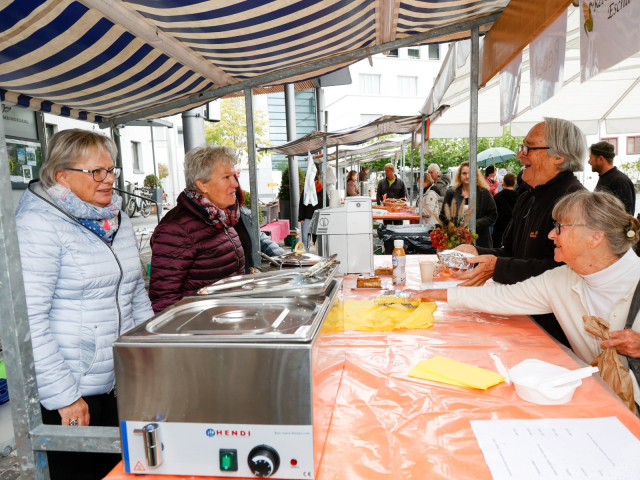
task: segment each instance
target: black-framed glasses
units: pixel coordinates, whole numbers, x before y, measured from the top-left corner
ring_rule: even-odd
[[[530,147],[526,145],[522,144],[521,143],[518,147],[520,153],[521,151],[525,156],[528,155],[529,151],[534,150],[550,149],[552,147]]]
[[[553,223],[556,234],[559,235],[561,234],[561,227],[565,226],[569,226],[573,227],[578,226],[589,226],[585,224],[577,224],[573,223],[569,224],[562,224],[558,222],[554,221]]]
[[[91,173],[94,181],[98,182],[102,182],[107,178],[108,174],[112,173],[115,179],[119,178],[119,177],[123,168],[115,166],[109,169],[103,168],[99,168],[91,170],[70,168],[66,168],[65,170],[78,171],[78,172]]]

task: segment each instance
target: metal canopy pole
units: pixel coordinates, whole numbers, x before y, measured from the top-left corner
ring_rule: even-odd
[[[153,161],[154,175],[158,176],[157,175],[157,168],[156,164],[155,147],[153,130],[153,126],[150,126],[151,134],[151,139],[152,157]]]
[[[422,225],[423,219],[422,215],[423,211],[423,205],[421,199],[421,194],[420,183],[424,176],[424,159],[425,147],[426,125],[426,119],[425,115],[422,115],[421,125],[422,133],[420,155],[420,176],[418,180],[418,199],[420,222]]]
[[[322,170],[323,196],[323,208],[327,207],[327,187],[326,182],[327,150],[327,140],[325,135],[323,138],[323,152],[322,167],[321,172]]]
[[[289,185],[290,197],[289,202],[290,210],[290,229],[296,229],[300,227],[298,220],[298,214],[300,193],[299,188],[299,171],[297,158],[292,155],[288,156],[289,178]],[[295,94],[294,85],[289,83],[285,85],[285,113],[286,121],[287,141],[290,142],[296,139],[296,125],[295,102]]]
[[[477,184],[477,146],[478,124],[478,93],[479,71],[479,27],[473,26],[471,33],[471,55],[470,88],[470,116],[469,151],[469,207],[471,210],[471,215],[469,221],[469,226],[471,230],[476,230],[476,224]]]
[[[404,147],[403,145],[401,152],[401,159],[402,175],[402,179],[406,186],[406,182],[405,163],[405,156]]]
[[[116,165],[122,169],[123,165],[122,158],[122,150],[120,137],[120,133],[117,127],[111,127],[110,129],[111,137],[116,145],[117,151]],[[121,190],[125,190],[124,177],[122,173],[116,180],[117,187]],[[125,206],[129,198],[125,198]]]
[[[256,147],[254,125],[254,110],[252,89],[248,87],[245,92],[246,127],[247,131],[248,163],[249,167],[250,181],[252,224],[250,234],[252,246],[252,255],[254,267],[258,268],[261,266],[260,245],[260,228],[258,198],[257,171]]]
[[[413,185],[414,183],[415,176],[414,171],[414,165],[413,146],[415,142],[415,131],[413,131],[411,135],[411,142],[409,151],[410,153],[410,167],[411,175],[410,194],[411,200],[413,199],[414,189]],[[418,191],[420,191],[420,187],[418,184]]]
[[[0,280],[2,287],[0,291],[0,325],[2,333],[2,344],[6,367],[7,380],[12,401],[11,406],[18,458],[22,477],[41,480],[49,480],[48,463],[46,453],[37,452],[33,450],[30,433],[33,428],[42,424],[42,419],[35,375],[33,354],[17,235],[8,165],[8,158],[2,118],[0,116]]]
[[[182,113],[183,133],[184,148],[185,154],[195,148],[204,144],[206,140],[205,137],[203,107],[197,107]]]
[[[336,157],[335,161],[336,177],[336,189],[340,191],[341,178],[341,174],[339,168],[339,147],[340,146],[336,145],[336,154],[335,152]]]

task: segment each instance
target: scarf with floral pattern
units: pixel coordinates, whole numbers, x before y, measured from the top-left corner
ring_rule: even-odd
[[[223,209],[216,206],[200,193],[193,190],[184,189],[185,196],[206,212],[209,219],[216,228],[220,229],[233,227],[240,219],[240,206],[238,198],[236,198],[236,203],[228,207]]]

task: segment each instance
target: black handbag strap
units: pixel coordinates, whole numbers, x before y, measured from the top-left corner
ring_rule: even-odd
[[[639,281],[635,290],[633,296],[625,326],[625,330],[631,328],[640,309],[640,281]]]

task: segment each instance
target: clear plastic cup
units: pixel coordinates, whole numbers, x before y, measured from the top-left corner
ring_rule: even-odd
[[[421,283],[429,283],[433,282],[435,266],[435,262],[428,260],[423,260],[419,262],[421,279]]]

